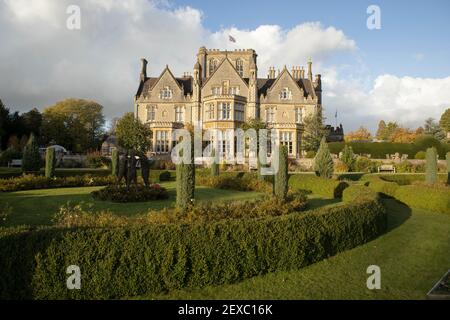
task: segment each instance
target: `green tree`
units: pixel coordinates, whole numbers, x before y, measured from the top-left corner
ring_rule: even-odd
[[[316,152],[320,145],[322,138],[326,136],[327,132],[323,125],[323,120],[319,112],[309,116],[304,119],[304,133],[303,138],[302,149],[306,151],[312,151]]]
[[[285,200],[288,192],[288,151],[286,146],[281,145],[279,148],[279,165],[278,170],[275,175],[274,182],[274,193],[277,198],[281,200]]]
[[[27,172],[36,172],[40,170],[40,163],[41,161],[39,151],[39,147],[35,138],[34,134],[31,134],[27,144],[24,149],[22,161],[22,171]]]
[[[135,118],[134,113],[130,112],[124,115],[121,119],[117,121],[116,128],[115,130],[119,145],[126,149],[132,149],[137,151],[141,153],[145,153],[149,150],[151,142],[151,130],[144,125],[139,119]]]
[[[445,111],[441,116],[440,118],[439,125],[444,132],[446,133],[450,132],[450,108],[449,108],[445,110]]]
[[[88,150],[96,149],[100,146],[104,128],[103,106],[93,101],[78,99],[67,99],[45,109],[42,116],[42,134],[44,143],[54,143],[62,145],[68,149],[80,152],[84,152]]]
[[[441,140],[445,139],[445,134],[443,130],[437,122],[432,118],[427,118],[424,125],[424,133],[430,135],[434,136],[436,139]]]
[[[323,137],[320,143],[320,145],[314,160],[314,170],[317,176],[330,179],[332,177],[334,169],[334,165],[325,137]]]
[[[51,178],[54,177],[55,173],[56,160],[55,153],[55,148],[52,148],[50,147],[46,149],[45,169],[45,175],[47,178]]]
[[[383,120],[381,120],[378,125],[378,128],[376,134],[376,138],[379,140],[387,140],[386,131],[387,127],[385,121]]]
[[[436,148],[432,147],[434,148],[428,148],[426,152],[426,182],[430,184],[433,184],[437,182],[437,153]]]
[[[355,162],[355,156],[353,152],[352,147],[346,144],[342,152],[341,160],[347,167],[349,172],[351,172],[354,170]]]
[[[34,108],[28,112],[24,113],[21,114],[23,125],[26,130],[26,134],[34,133],[38,138],[41,134],[41,130],[43,118],[42,114],[35,108]]]

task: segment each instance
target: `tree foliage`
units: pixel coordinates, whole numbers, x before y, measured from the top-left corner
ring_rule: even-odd
[[[372,140],[371,133],[365,127],[361,126],[358,130],[345,134],[345,141],[349,142],[352,141],[368,141]]]
[[[436,139],[440,140],[444,140],[445,138],[445,134],[443,130],[437,122],[432,118],[427,118],[424,125],[424,133],[430,135],[434,136]]]
[[[126,149],[132,149],[137,151],[140,153],[145,153],[149,150],[151,143],[151,130],[144,125],[140,120],[136,118],[132,112],[130,112],[125,114],[122,118],[117,121],[116,128],[115,130],[119,145]]]
[[[25,172],[36,172],[40,170],[40,165],[41,161],[39,151],[39,147],[35,137],[33,133],[32,132],[29,139],[27,144],[24,149],[22,161],[22,170]]]
[[[443,130],[446,132],[450,132],[450,108],[447,108],[444,113],[441,115],[440,119],[439,124],[442,130]]]
[[[304,131],[302,147],[303,151],[312,151],[316,152],[319,148],[322,138],[326,136],[327,132],[323,125],[323,121],[322,117],[319,112],[308,116],[304,119]]]
[[[96,149],[100,146],[104,131],[104,125],[103,106],[93,101],[78,99],[66,99],[44,109],[43,116],[42,130],[43,140],[44,144],[52,143],[61,145],[70,150],[78,152],[84,152],[88,150]]]
[[[334,169],[334,165],[325,137],[323,137],[321,141],[320,145],[314,160],[314,170],[317,176],[330,179],[332,177]]]

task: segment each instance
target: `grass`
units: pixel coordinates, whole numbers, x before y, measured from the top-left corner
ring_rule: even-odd
[[[440,279],[450,266],[450,216],[433,213],[407,207],[394,200],[384,200],[388,210],[389,232],[373,241],[320,262],[299,270],[273,273],[252,278],[236,284],[175,291],[160,295],[152,295],[137,297],[139,299],[424,299],[429,289]],[[369,265],[378,265],[381,269],[381,290],[368,290],[366,286],[367,276],[366,270]]]
[[[7,221],[6,226],[26,225],[49,225],[54,214],[58,211],[59,207],[65,204],[69,201],[73,204],[83,202],[93,205],[93,210],[109,210],[115,214],[128,216],[141,214],[147,212],[149,208],[156,209],[173,206],[176,197],[175,186],[175,182],[160,183],[169,190],[169,199],[156,201],[132,203],[117,203],[93,200],[89,193],[103,187],[91,187],[69,188],[49,189],[22,191],[7,193],[0,193],[0,203],[7,203],[11,206],[13,210]],[[231,190],[224,190],[205,187],[196,187],[196,199],[200,201],[215,200],[213,201],[246,200],[253,199],[261,195],[256,192],[243,192]]]

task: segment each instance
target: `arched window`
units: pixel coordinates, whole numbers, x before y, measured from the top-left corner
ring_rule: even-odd
[[[210,77],[215,70],[216,70],[217,66],[217,61],[215,59],[211,59],[209,62],[209,75]]]
[[[236,62],[236,69],[240,76],[243,77],[243,61],[241,59],[237,59]]]

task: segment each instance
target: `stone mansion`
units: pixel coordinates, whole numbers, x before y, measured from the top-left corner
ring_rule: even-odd
[[[311,59],[308,63],[307,68],[295,66],[290,70],[285,67],[277,72],[274,67],[270,67],[265,78],[258,77],[257,55],[254,49],[242,49],[231,51],[223,51],[201,47],[198,52],[192,75],[186,73],[181,77],[175,77],[167,65],[158,77],[148,77],[147,72],[147,60],[143,59],[139,87],[135,96],[135,115],[152,130],[153,144],[151,151],[157,154],[169,153],[173,145],[171,137],[172,130],[182,128],[186,123],[199,124],[205,129],[225,130],[239,128],[242,123],[252,118],[257,118],[266,123],[269,129],[275,129],[279,135],[279,142],[287,146],[290,157],[300,157],[304,118],[313,113],[322,111],[321,74],[313,76]],[[234,143],[224,136],[223,141],[218,141],[219,153],[232,152]]]

